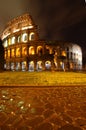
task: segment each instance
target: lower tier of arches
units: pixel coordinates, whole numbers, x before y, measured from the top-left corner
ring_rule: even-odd
[[[7,62],[4,64],[4,68],[5,70],[18,71],[27,71],[31,72],[36,71],[51,70],[64,70],[62,71],[69,70],[81,70],[82,69],[82,65],[71,62],[63,62],[61,61],[53,63],[55,62],[51,61],[47,60],[49,61],[36,61],[38,62],[31,60],[33,61],[26,61],[18,62],[20,61],[12,62]]]

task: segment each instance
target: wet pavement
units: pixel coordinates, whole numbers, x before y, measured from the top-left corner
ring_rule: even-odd
[[[63,87],[41,88],[29,88],[25,87],[13,88],[0,88],[0,130],[86,130],[86,88],[85,86],[73,87]]]

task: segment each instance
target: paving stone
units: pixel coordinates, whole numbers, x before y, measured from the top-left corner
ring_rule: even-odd
[[[47,109],[49,110],[45,110],[43,114],[45,118],[49,118],[51,116],[55,113],[53,110]]]
[[[35,115],[42,115],[42,114],[44,110],[44,108],[40,106],[41,107],[35,107],[30,109],[29,112]]]
[[[61,118],[60,120],[59,117],[53,117],[50,121],[50,122],[59,126],[63,125],[62,124]]]
[[[80,126],[86,126],[86,119],[77,119],[76,121],[75,119],[76,124],[78,124]]]
[[[53,109],[54,107],[51,103],[47,103],[46,105],[45,103],[45,108],[48,109]]]
[[[28,129],[35,130],[33,129],[39,130],[40,128],[40,130],[44,128],[44,130],[52,129],[59,130],[57,129],[64,130],[81,130],[81,128],[84,130],[85,130],[86,126],[85,124],[86,120],[86,87],[81,87],[68,87],[44,88],[19,88],[0,88],[0,126],[6,126],[7,129],[6,130],[10,128],[12,130],[19,129],[21,126],[21,130],[23,126],[27,127],[28,125]],[[6,97],[3,100],[2,95]],[[6,124],[10,126],[9,127],[7,126],[6,125]]]
[[[71,117],[70,117],[66,114],[63,113],[62,116],[64,121],[67,121],[68,123],[72,123],[72,121]]]
[[[82,130],[82,129],[78,127],[74,127],[73,125],[68,124],[64,126],[63,125],[60,129],[59,127],[58,130]]]
[[[44,118],[41,116],[42,117],[38,117],[31,119],[26,120],[25,124],[29,126],[35,127],[37,125],[43,122]]]
[[[53,126],[49,123],[45,123],[35,128],[34,130],[53,130]]]
[[[6,125],[2,125],[1,127],[0,125],[0,130],[10,130],[10,127]]]
[[[21,126],[16,129],[18,130],[29,130],[31,129],[27,127],[29,126]]]

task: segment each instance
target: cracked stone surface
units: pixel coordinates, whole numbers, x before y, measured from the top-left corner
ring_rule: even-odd
[[[16,88],[0,88],[0,130],[86,130],[86,87],[84,86],[79,87],[75,86],[77,87],[54,87],[50,88],[50,87],[45,88],[41,87],[37,88],[22,87]]]

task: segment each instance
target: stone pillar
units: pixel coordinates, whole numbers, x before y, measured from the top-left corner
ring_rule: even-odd
[[[43,54],[45,54],[45,46],[44,45],[42,46]]]
[[[42,61],[42,69],[43,71],[46,70],[45,65],[45,61]]]
[[[14,57],[16,57],[16,46],[14,49]]]
[[[7,70],[11,70],[11,62],[9,62],[9,69]]]
[[[29,61],[26,61],[26,70],[27,72],[29,70],[28,65],[29,67],[28,62]]]
[[[30,47],[26,46],[26,51],[28,57],[29,54],[29,48]]]
[[[54,63],[55,62],[51,61],[51,70],[54,71],[55,66],[54,68]]]
[[[16,62],[14,60],[14,71],[16,71]]]
[[[34,71],[37,71],[36,67],[37,65],[37,63],[38,62],[34,61]]]
[[[35,56],[37,53],[37,46],[34,46]]]
[[[20,57],[22,57],[22,47],[20,47]]]
[[[22,71],[22,62],[20,62],[20,71]]]

